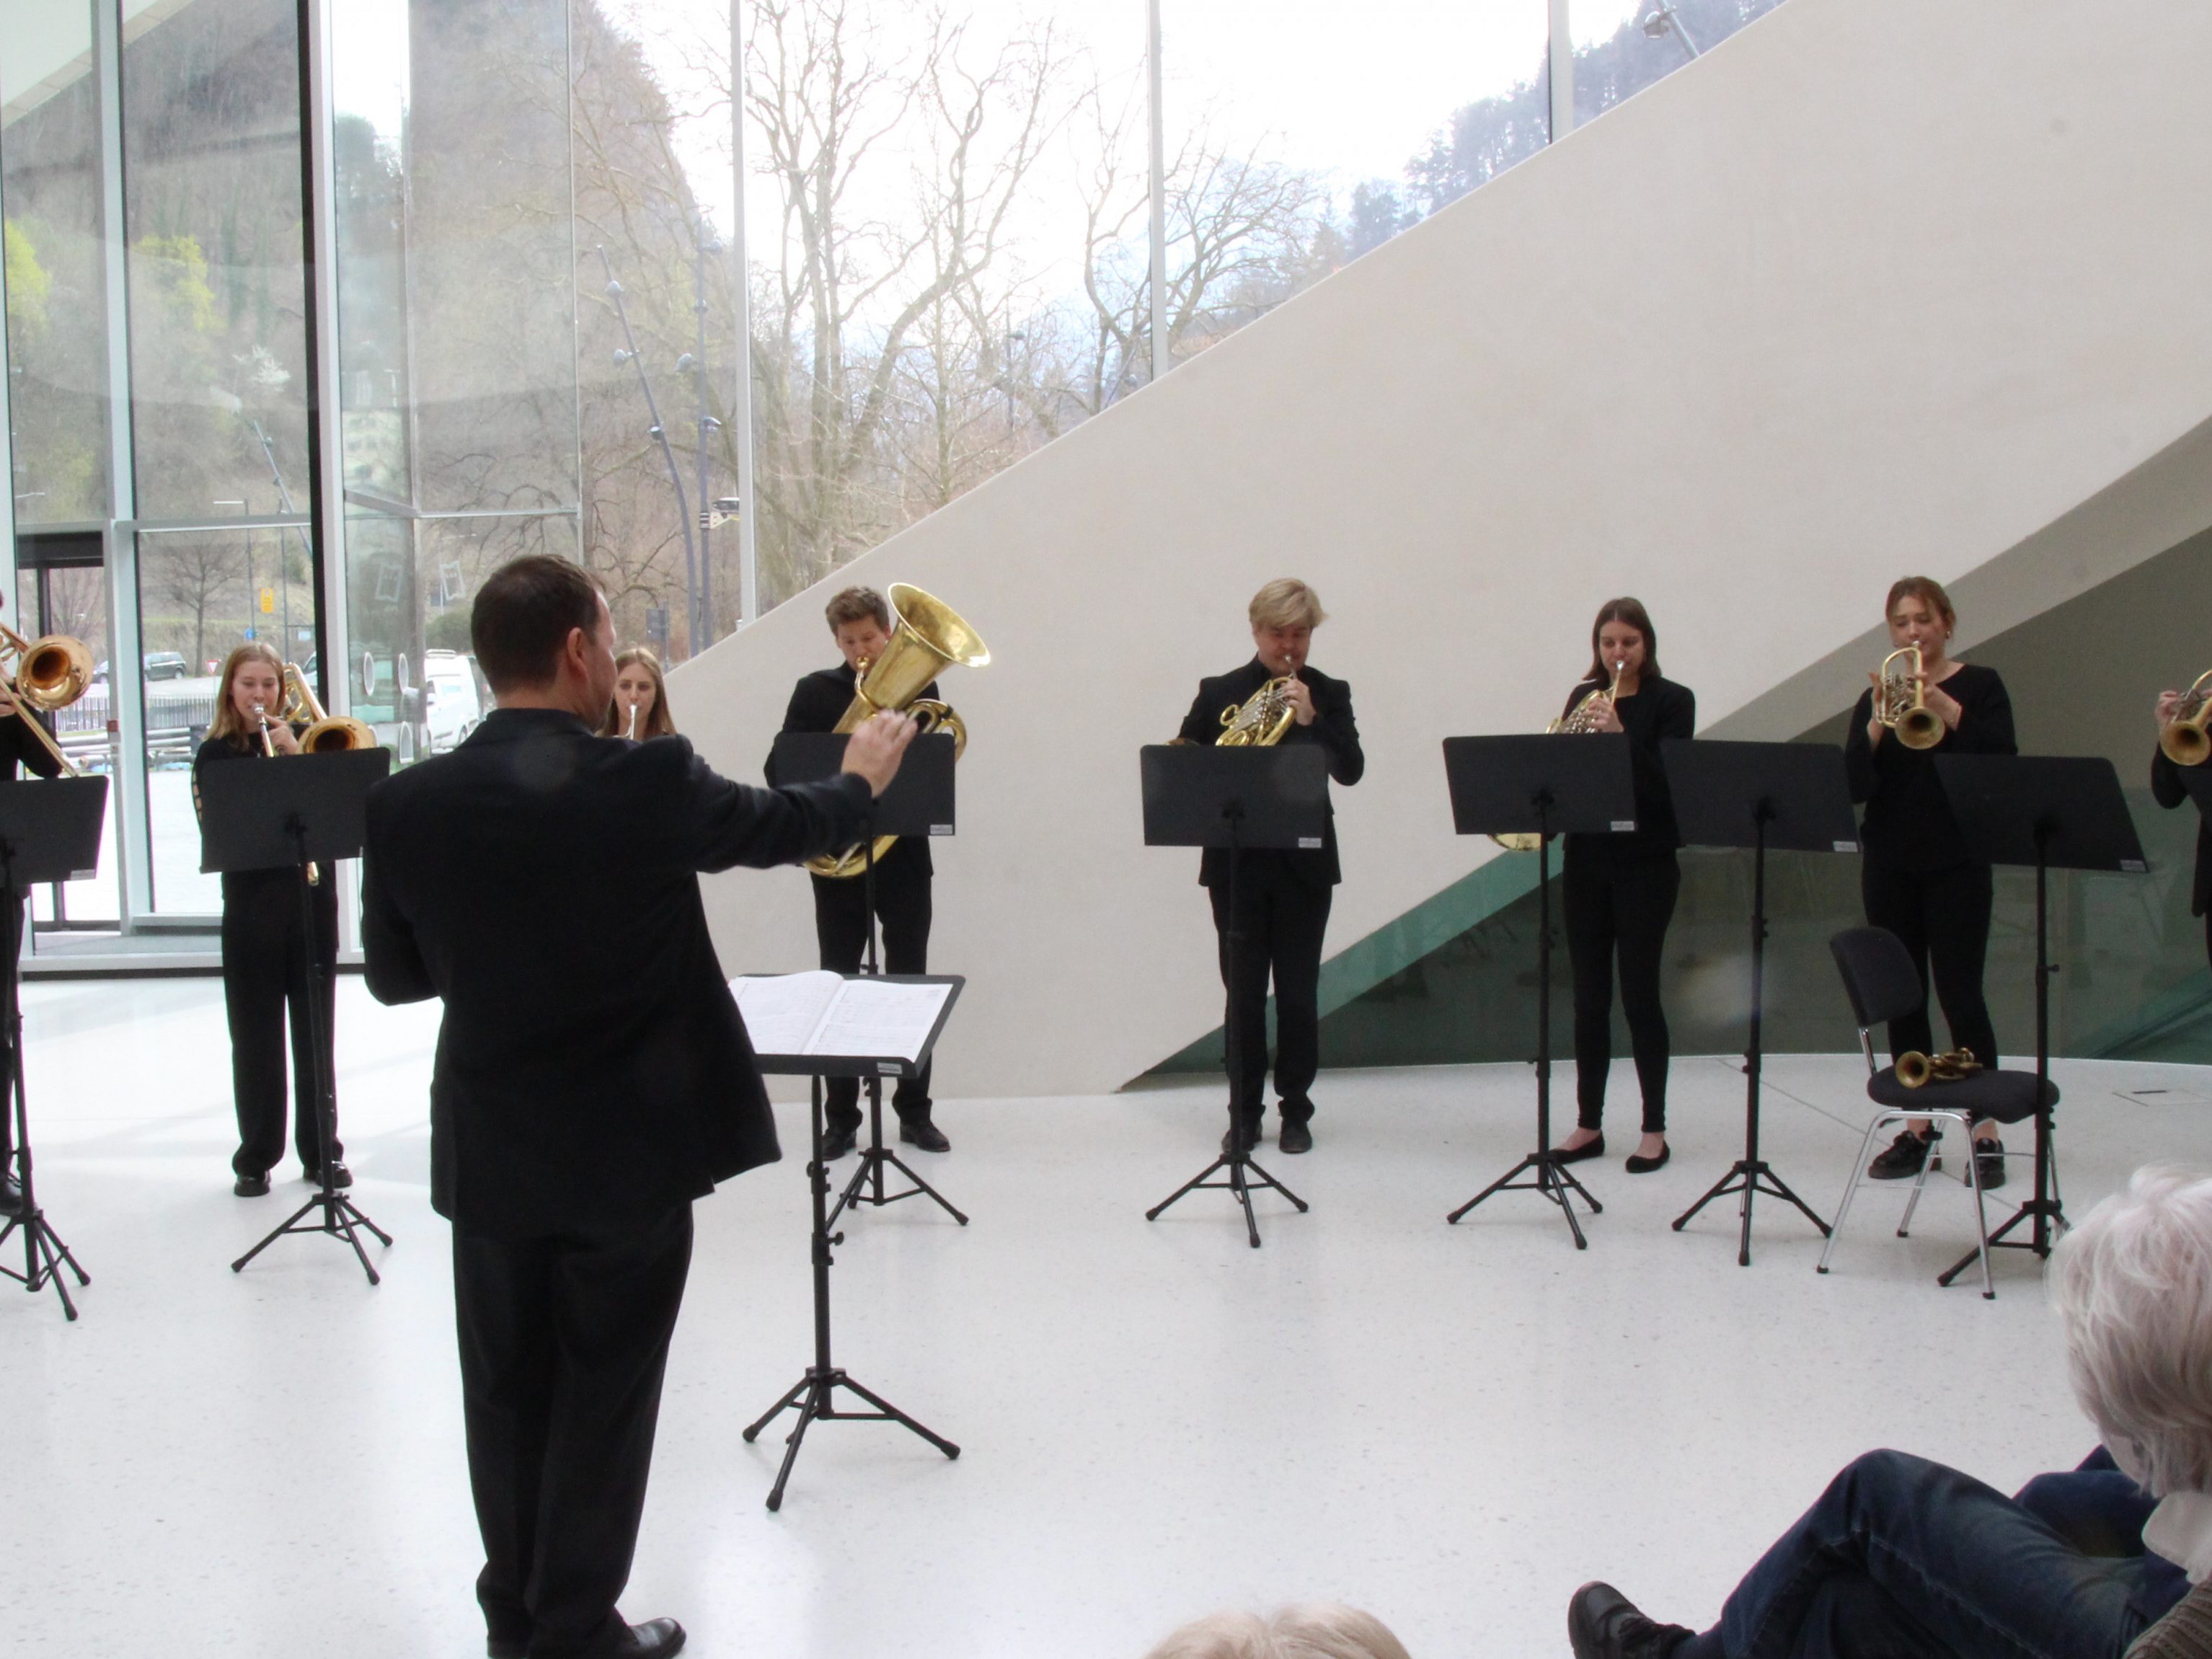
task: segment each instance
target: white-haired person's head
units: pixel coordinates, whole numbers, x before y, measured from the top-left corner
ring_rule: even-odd
[[[1231,1612],[1212,1614],[1181,1627],[1154,1648],[1146,1659],[1410,1659],[1405,1646],[1376,1617],[1342,1604],[1317,1602],[1289,1607],[1266,1620],[1248,1613]]]
[[[2100,1203],[2063,1238],[2053,1254],[2051,1297],[2063,1321],[2074,1391],[2118,1462],[2152,1494],[2212,1491],[2212,1176],[2171,1165],[2139,1169],[2124,1189]]]

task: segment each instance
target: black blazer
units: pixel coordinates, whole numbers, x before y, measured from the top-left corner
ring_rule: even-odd
[[[1280,741],[1285,744],[1320,744],[1328,750],[1329,776],[1346,787],[1358,782],[1365,765],[1357,732],[1348,684],[1307,666],[1297,675],[1310,689],[1316,717],[1310,726],[1292,725]],[[1225,675],[1204,679],[1177,735],[1183,740],[1199,744],[1212,744],[1224,731],[1219,717],[1226,708],[1242,705],[1276,674],[1256,659]],[[1248,860],[1279,860],[1283,867],[1310,888],[1327,888],[1340,882],[1340,866],[1331,807],[1323,847],[1318,850],[1273,850],[1246,854]],[[1226,848],[1203,849],[1199,882],[1208,888],[1228,882],[1230,853]]]
[[[1686,686],[1656,675],[1641,679],[1635,693],[1620,702],[1616,712],[1629,739],[1637,830],[1622,834],[1572,834],[1564,836],[1563,855],[1578,863],[1591,860],[1634,862],[1670,857],[1682,845],[1660,747],[1665,739],[1693,738],[1696,721],[1694,693]],[[1575,686],[1560,715],[1563,720],[1589,696],[1605,689],[1606,683],[1586,680]]]
[[[773,1121],[744,1030],[707,931],[697,872],[786,863],[852,842],[861,831],[868,786],[853,775],[769,793],[716,775],[679,736],[635,743],[596,737],[582,721],[558,710],[497,709],[454,751],[393,775],[369,794],[362,925],[368,988],[383,1003],[445,1000],[431,1090],[433,1206],[468,1231],[510,1238],[583,1231],[613,1234],[650,1221],[731,1176],[781,1156]]]
[[[2191,902],[2191,915],[2204,915],[2212,902],[2212,823],[2200,816]],[[2182,805],[2189,798],[2179,769],[2160,749],[2154,750],[2150,781],[2154,796],[2161,806],[2169,810]]]
[[[831,733],[853,701],[857,677],[850,665],[841,662],[836,666],[811,672],[796,681],[781,732]],[[895,866],[902,867],[906,874],[927,877],[933,873],[933,860],[927,837],[902,836],[877,866],[878,872]],[[771,787],[779,782],[772,751],[763,771]],[[939,694],[933,680],[919,694],[923,698],[936,699]]]

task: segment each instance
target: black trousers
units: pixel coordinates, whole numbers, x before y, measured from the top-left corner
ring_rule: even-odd
[[[1662,1133],[1666,1127],[1666,1096],[1671,1040],[1661,997],[1660,981],[1665,936],[1676,906],[1680,880],[1679,864],[1673,855],[1638,860],[1574,860],[1566,862],[1562,878],[1564,917],[1572,978],[1578,1125],[1586,1130],[1601,1129],[1611,1058],[1611,1020],[1616,957],[1621,1003],[1627,1021],[1642,1098],[1642,1127],[1646,1133]]]
[[[875,869],[875,910],[881,925],[881,968],[889,974],[925,974],[933,912],[932,876],[928,871],[916,869],[896,853]],[[868,921],[865,878],[829,878],[812,877],[820,967],[842,974],[854,973],[862,966]],[[824,1121],[830,1131],[852,1131],[861,1123],[857,1078],[834,1078],[824,1080]],[[898,1080],[892,1103],[902,1120],[927,1122],[931,1114],[930,1066],[926,1065],[917,1076]]]
[[[325,1077],[334,1077],[332,1057],[337,919],[335,886],[328,872],[312,895],[323,970],[311,989],[296,873],[288,870],[225,876],[221,941],[225,1001],[233,1053],[234,1095],[240,1140],[233,1167],[239,1176],[264,1176],[284,1155],[287,1108],[285,1060],[288,1017],[292,1060],[293,1144],[303,1166],[319,1167],[321,1132],[310,1028],[311,1006],[320,1023]],[[343,1158],[343,1144],[332,1144],[330,1157]]]
[[[1217,931],[1219,966],[1224,988],[1224,1056],[1232,1108],[1254,1122],[1264,1113],[1269,1056],[1264,1021],[1271,978],[1278,1014],[1273,1077],[1283,1120],[1306,1122],[1315,1113],[1310,1092],[1318,1070],[1318,981],[1324,933],[1333,896],[1331,888],[1310,886],[1270,859],[1247,854],[1237,873],[1235,926],[1231,927],[1230,887],[1226,881],[1208,889]]]
[[[0,1008],[0,1176],[11,1176],[16,1174],[13,1167],[16,1106],[15,1088],[17,1060],[5,1023],[6,1010]],[[20,976],[21,953],[25,911],[22,899],[19,895],[14,908],[12,929],[0,944],[15,953],[15,970]],[[9,920],[0,913],[0,922]]]
[[[1863,862],[1863,901],[1867,921],[1893,933],[1903,941],[1920,975],[1924,995],[1917,1009],[1889,1022],[1887,1030],[1892,1060],[1908,1051],[1937,1053],[1923,989],[1932,982],[1951,1035],[1951,1046],[1968,1048],[1985,1068],[1998,1066],[1997,1042],[1982,987],[1993,903],[1993,874],[1988,865],[1962,864],[1929,873],[1897,870],[1870,859]]]
[[[629,1574],[649,1471],[667,1352],[684,1290],[694,1233],[688,1202],[636,1233],[504,1240],[453,1231],[455,1304],[470,1478],[486,1558],[477,1587],[492,1641],[526,1644],[532,1659],[591,1659],[622,1640],[626,1628],[615,1607]]]

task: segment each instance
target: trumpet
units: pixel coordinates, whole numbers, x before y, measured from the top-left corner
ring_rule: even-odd
[[[1983,1069],[1980,1062],[1966,1049],[1961,1048],[1932,1055],[1912,1050],[1899,1058],[1893,1071],[1899,1083],[1907,1088],[1920,1088],[1932,1082],[1958,1081]]]
[[[52,735],[30,711],[51,712],[76,702],[90,685],[94,670],[90,651],[81,641],[64,635],[49,635],[31,641],[0,623],[0,683],[17,703],[15,711],[67,775],[78,773]]]
[[[1922,656],[1918,646],[1907,646],[1888,654],[1881,662],[1874,702],[1874,719],[1894,732],[1899,741],[1915,750],[1932,748],[1945,736],[1944,720],[1925,705]]]
[[[2166,757],[2178,766],[2197,766],[2212,755],[2212,735],[2208,735],[2208,720],[2212,720],[2212,670],[2200,676],[2181,697],[2160,732],[2160,745]]]
[[[1605,690],[1593,692],[1563,718],[1555,718],[1547,727],[1547,734],[1592,734],[1600,732],[1604,717],[1616,708],[1619,690],[1625,670],[1625,658],[1615,659],[1611,683]],[[1542,838],[1534,832],[1508,832],[1490,838],[1505,850],[1522,852],[1537,850]]]

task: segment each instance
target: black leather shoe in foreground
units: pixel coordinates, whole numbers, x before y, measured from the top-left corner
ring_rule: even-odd
[[[1285,1120],[1281,1126],[1279,1137],[1279,1147],[1285,1154],[1301,1154],[1312,1150],[1314,1142],[1310,1126],[1304,1121],[1295,1121]]]
[[[1911,1178],[1919,1176],[1936,1139],[1932,1130],[1923,1134],[1908,1129],[1899,1133],[1888,1148],[1872,1159],[1866,1172],[1869,1179],[1881,1181]],[[1940,1168],[1940,1162],[1932,1167]]]
[[[609,1659],[666,1659],[682,1650],[687,1638],[680,1623],[671,1618],[659,1618],[629,1627],[627,1639],[613,1649]]]
[[[858,1127],[842,1128],[830,1127],[825,1128],[823,1144],[823,1156],[826,1161],[835,1161],[854,1152],[856,1145]]]
[[[331,1186],[337,1189],[349,1188],[353,1184],[349,1169],[341,1161],[331,1165]],[[303,1169],[303,1178],[311,1185],[320,1186],[323,1181],[320,1170]]]
[[[1553,1148],[1553,1162],[1559,1164],[1570,1164],[1603,1157],[1605,1151],[1605,1141],[1601,1133],[1595,1139],[1577,1148]]]
[[[22,1198],[19,1184],[13,1176],[0,1176],[0,1216],[14,1217],[21,1213]]]
[[[1661,1152],[1655,1157],[1647,1158],[1638,1154],[1632,1154],[1625,1160],[1625,1169],[1630,1174],[1642,1174],[1653,1172],[1663,1167],[1671,1158],[1671,1144],[1662,1143]]]
[[[2002,1187],[2006,1181],[2006,1162],[2001,1141],[1996,1137],[1976,1138],[1973,1143],[1978,1181],[1982,1192],[1989,1192]]]
[[[257,1197],[267,1195],[270,1189],[266,1174],[255,1176],[239,1176],[234,1184],[234,1194],[241,1197]]]
[[[1570,1601],[1568,1630],[1574,1659],[1666,1659],[1680,1644],[1696,1633],[1684,1626],[1659,1624],[1649,1619],[1613,1586],[1595,1581],[1580,1588]]]
[[[948,1152],[951,1149],[949,1139],[927,1119],[915,1121],[901,1120],[900,1140],[921,1151],[936,1153]]]
[[[1240,1120],[1237,1127],[1224,1132],[1221,1143],[1221,1151],[1226,1155],[1240,1151],[1249,1154],[1255,1147],[1260,1137],[1261,1127],[1258,1119]]]

